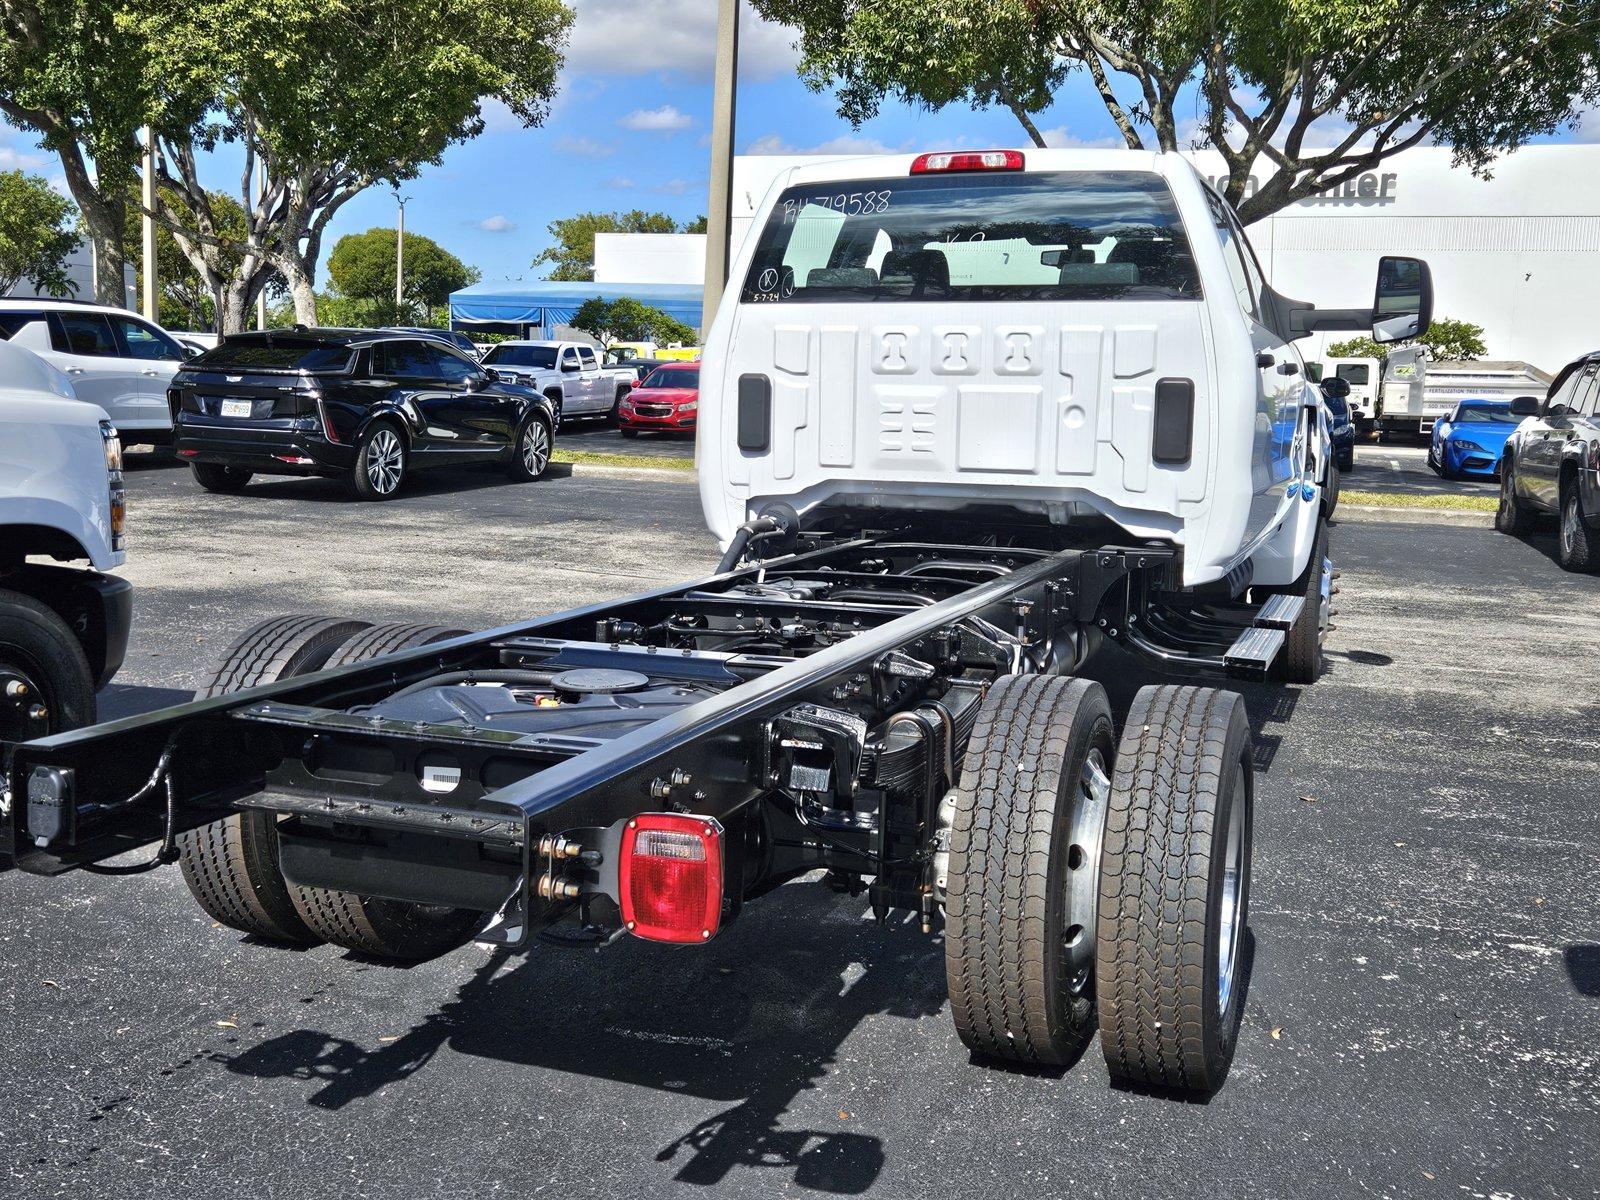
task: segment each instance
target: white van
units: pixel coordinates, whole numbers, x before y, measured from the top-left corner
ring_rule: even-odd
[[[1271,290],[1231,208],[1175,153],[1032,150],[863,157],[798,167],[777,179],[738,258],[703,355],[698,477],[708,524],[726,545],[745,521],[780,501],[807,519],[908,509],[968,514],[1004,506],[1070,529],[1117,527],[1110,536],[1180,548],[1183,584],[1290,585],[1310,570],[1329,451],[1317,432],[1318,397],[1295,341],[1317,330],[1358,330],[1388,342],[1426,327],[1431,291],[1426,265],[1415,259],[1381,259],[1378,294],[1369,308],[1321,311]]]

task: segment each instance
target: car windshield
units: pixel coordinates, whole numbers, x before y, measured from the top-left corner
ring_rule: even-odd
[[[186,365],[189,369],[210,370],[252,370],[334,372],[347,369],[353,353],[348,346],[301,337],[264,335],[230,337],[217,347],[189,361]]]
[[[1496,424],[1520,424],[1520,418],[1513,416],[1507,406],[1462,404],[1457,409],[1453,419],[1453,423]]]
[[[699,368],[658,368],[650,373],[640,386],[644,389],[698,389]]]
[[[557,359],[557,349],[553,347],[510,344],[501,344],[491,348],[483,361],[485,365],[516,366],[540,369],[554,369]]]
[[[929,174],[793,186],[781,194],[760,236],[743,288],[744,303],[852,302],[885,300],[952,301],[1160,299],[1198,299],[1202,293],[1189,245],[1167,183],[1153,174],[1128,172],[1002,173]]]

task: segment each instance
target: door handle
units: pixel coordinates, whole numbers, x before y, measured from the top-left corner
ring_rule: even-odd
[[[1276,361],[1274,356],[1270,353],[1266,352],[1259,352],[1256,356],[1256,366],[1259,368],[1269,368],[1275,365]]]
[[[81,367],[71,366],[66,369],[66,373],[70,375],[81,375],[85,373],[85,369]]]
[[[159,373],[152,369],[141,370],[141,375],[148,377],[156,377]]]

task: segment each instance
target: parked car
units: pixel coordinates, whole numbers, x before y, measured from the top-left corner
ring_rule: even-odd
[[[698,362],[665,363],[650,373],[639,386],[619,402],[619,423],[622,436],[632,438],[645,431],[693,433],[697,421],[700,366]]]
[[[1446,478],[1469,477],[1492,478],[1498,474],[1505,443],[1523,418],[1513,415],[1511,399],[1473,398],[1459,402],[1448,414],[1435,422],[1431,436],[1428,460],[1429,467]],[[1538,398],[1530,398],[1536,405]]]
[[[616,364],[611,368],[620,375],[625,374],[631,374],[633,378],[633,387],[637,387],[657,368],[665,364],[662,360],[639,358],[633,358]]]
[[[172,424],[166,398],[168,385],[183,362],[196,354],[163,329],[124,309],[59,299],[0,299],[0,338],[31,351],[68,376],[78,399],[103,409],[129,443],[165,444],[171,440]]]
[[[175,418],[177,454],[191,463],[197,482],[210,492],[231,493],[242,490],[254,474],[344,477],[362,499],[388,499],[399,492],[411,469],[485,461],[504,464],[513,480],[540,478],[548,465],[557,420],[552,404],[542,393],[501,380],[441,340],[372,330],[297,329],[237,335],[185,366],[173,381],[170,398]]]
[[[1567,365],[1552,383],[1542,403],[1529,396],[1510,401],[1510,413],[1521,421],[1506,441],[1502,459],[1500,499],[1495,526],[1502,532],[1519,536],[1530,532],[1540,517],[1551,513],[1559,518],[1558,561],[1564,569],[1579,572],[1600,572],[1600,352],[1594,352]]]
[[[620,400],[634,384],[634,373],[626,368],[601,368],[593,347],[576,342],[519,340],[498,343],[483,357],[483,364],[501,378],[538,390],[550,399],[559,422],[565,418],[599,416],[615,421]]]
[[[1352,385],[1343,376],[1330,376],[1320,382],[1324,405],[1329,414],[1329,435],[1335,465],[1340,472],[1349,472],[1354,470],[1354,447],[1356,439],[1355,415],[1349,402]]]
[[[466,333],[455,330],[431,327],[390,327],[391,332],[412,334],[434,338],[447,343],[471,358],[476,358],[480,355],[477,346]]]
[[[132,591],[127,581],[105,573],[123,564],[126,508],[119,436],[102,409],[80,401],[66,375],[23,348],[0,342],[0,747],[95,722],[97,694],[123,663],[131,623]]]

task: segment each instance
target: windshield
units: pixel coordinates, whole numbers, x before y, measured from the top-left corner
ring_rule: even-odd
[[[1494,423],[1520,425],[1521,419],[1513,415],[1507,406],[1480,404],[1459,404],[1453,419],[1454,423],[1490,424]]]
[[[1340,364],[1336,370],[1337,376],[1355,386],[1363,386],[1368,384],[1370,377],[1368,364]]]
[[[1156,175],[1128,172],[1065,172],[1057,173],[975,173],[858,180],[789,188],[781,194],[760,236],[741,297],[745,303],[905,300],[936,301],[1199,299],[1201,291],[1188,244],[1168,185]]]
[[[347,346],[298,337],[272,336],[236,336],[225,339],[221,345],[193,359],[186,365],[189,369],[210,370],[341,371],[348,367],[353,353]]]
[[[507,344],[501,344],[491,348],[483,360],[484,365],[515,366],[543,369],[555,369],[557,358],[556,347]]]
[[[641,389],[698,389],[699,368],[658,368],[650,373],[640,385]]]

